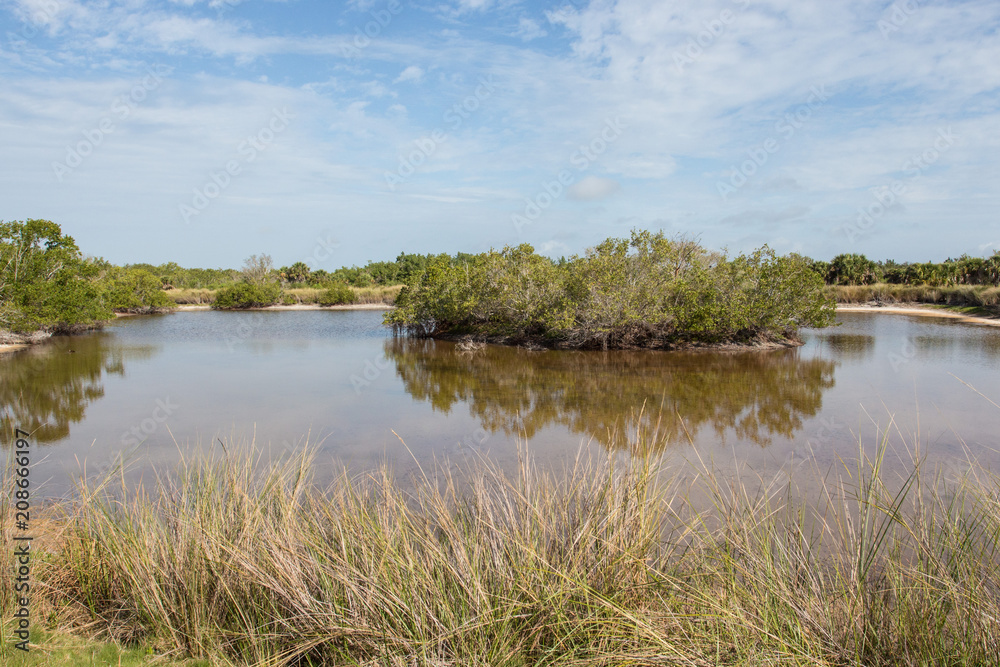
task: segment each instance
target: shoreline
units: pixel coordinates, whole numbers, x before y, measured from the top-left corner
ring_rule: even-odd
[[[907,315],[953,319],[968,323],[990,326],[1000,326],[1000,317],[994,318],[960,313],[930,305],[913,304],[904,306],[896,305],[885,306],[862,304],[837,304],[837,312],[880,313],[886,314]],[[316,304],[296,304],[294,305],[279,305],[236,311],[220,311],[220,312],[271,311],[309,311],[332,310],[388,310],[394,307],[387,304],[356,304],[329,306],[320,306]],[[14,353],[31,347],[33,343],[2,343],[0,347],[0,356]],[[194,312],[211,310],[210,305],[182,304],[167,312]],[[134,317],[134,314],[122,313],[115,317]],[[696,345],[685,349],[708,349]],[[757,346],[747,346],[743,349],[752,349]],[[784,348],[787,345],[777,345]]]
[[[855,312],[880,313],[929,317],[937,317],[960,320],[964,322],[989,326],[1000,326],[1000,317],[990,317],[960,313],[945,307],[938,307],[928,304],[889,305],[885,306],[866,304],[837,304],[837,312]]]
[[[311,311],[334,310],[389,310],[395,306],[382,303],[375,304],[350,304],[327,306],[322,306],[315,304],[276,305],[257,308],[220,310],[220,312],[275,311]],[[211,306],[206,304],[180,304],[169,312],[180,312],[207,311],[212,310]]]
[[[473,334],[459,334],[446,333],[416,338],[442,341],[455,343],[461,351],[475,351],[486,345],[496,345],[524,349],[530,351],[642,351],[640,350],[667,352],[730,352],[763,351],[801,347],[805,342],[799,338],[775,340],[758,340],[747,342],[732,342],[710,343],[682,341],[668,343],[652,341],[649,344],[603,348],[594,346],[569,346],[557,342],[553,344],[545,344],[536,339],[523,339],[500,336],[481,336]]]

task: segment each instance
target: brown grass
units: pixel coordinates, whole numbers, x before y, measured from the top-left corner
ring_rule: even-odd
[[[403,285],[394,286],[381,286],[361,288],[354,287],[350,288],[355,294],[356,299],[355,303],[362,304],[380,304],[393,305]],[[213,303],[216,290],[207,289],[176,289],[163,292],[177,305],[205,305]],[[316,304],[324,291],[320,288],[296,288],[284,290],[285,303],[296,304]]]
[[[865,304],[869,303],[888,304],[897,304],[916,303],[994,308],[1000,305],[1000,287],[963,285],[946,287],[897,285],[889,284],[878,284],[863,286],[827,286],[827,290],[839,304]]]
[[[310,484],[313,455],[305,451],[272,466],[252,447],[229,446],[228,454],[192,459],[142,493],[116,485],[115,476],[81,487],[77,501],[53,509],[55,518],[37,544],[35,612],[55,624],[125,643],[139,642],[178,656],[202,656],[217,664],[288,665],[613,665],[805,665],[998,664],[1000,627],[1000,479],[973,467],[976,476],[950,480],[926,476],[918,461],[909,475],[889,484],[882,471],[886,442],[841,479],[805,480],[824,499],[808,506],[787,479],[720,479],[707,467],[692,486],[645,463],[579,459],[564,475],[538,470],[527,456],[513,478],[485,460],[476,460],[457,478],[445,465],[402,485],[386,467],[356,477],[344,473],[327,489]],[[0,611],[7,620],[12,612],[12,568],[0,571]],[[4,553],[12,554],[10,505],[1,505]]]

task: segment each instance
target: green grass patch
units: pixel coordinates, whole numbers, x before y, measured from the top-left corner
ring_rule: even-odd
[[[110,642],[90,640],[77,634],[56,631],[32,630],[31,641],[27,653],[12,646],[17,640],[11,637],[10,628],[5,626],[0,633],[0,661],[6,667],[140,667],[151,666],[176,667],[210,667],[210,660],[194,660],[189,658],[173,657],[156,652],[150,648],[126,648]]]

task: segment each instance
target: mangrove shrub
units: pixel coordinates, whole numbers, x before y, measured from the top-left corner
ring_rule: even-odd
[[[113,317],[113,312],[102,302],[100,286],[95,282],[100,268],[93,262],[84,260],[72,237],[64,235],[59,225],[47,220],[30,219],[0,223],[0,328],[20,333],[38,331],[61,332],[90,327]]]
[[[356,296],[353,290],[345,283],[334,283],[329,285],[317,300],[321,306],[342,305],[355,303]]]
[[[752,343],[795,340],[799,326],[820,327],[832,324],[836,305],[823,292],[823,280],[803,257],[780,257],[767,247],[729,259],[723,254],[708,251],[690,239],[665,237],[662,232],[634,231],[629,239],[608,239],[581,256],[557,263],[538,255],[526,244],[472,256],[462,263],[436,259],[398,295],[395,310],[386,314],[385,323],[415,336],[441,337],[471,335],[494,341],[574,348],[671,347],[680,344]]]
[[[264,307],[277,304],[281,301],[282,293],[281,286],[275,283],[267,284],[254,284],[246,282],[241,282],[218,290],[212,303],[212,309],[243,309]]]
[[[116,312],[139,314],[151,313],[175,307],[175,305],[161,289],[161,281],[147,270],[128,267],[111,266],[105,272],[103,278],[99,281],[105,306]]]

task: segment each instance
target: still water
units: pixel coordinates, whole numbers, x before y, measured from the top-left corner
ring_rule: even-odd
[[[889,314],[842,313],[837,327],[807,332],[801,348],[761,352],[542,352],[492,346],[466,353],[451,343],[393,338],[382,325],[380,311],[229,312],[190,312],[120,319],[103,331],[54,341],[0,360],[0,420],[7,435],[15,427],[32,430],[43,458],[31,472],[40,495],[57,496],[71,494],[74,476],[99,474],[124,452],[135,476],[168,468],[189,451],[249,441],[269,456],[282,455],[308,442],[318,446],[315,474],[320,481],[343,466],[358,472],[388,460],[402,476],[440,460],[486,455],[506,467],[515,466],[520,442],[544,465],[559,465],[583,450],[639,451],[677,461],[706,460],[722,468],[739,465],[767,475],[797,462],[829,469],[873,449],[885,429],[901,453],[917,450],[933,462],[956,465],[970,454],[997,470],[1000,424],[1000,392],[1000,329],[943,319]]]

